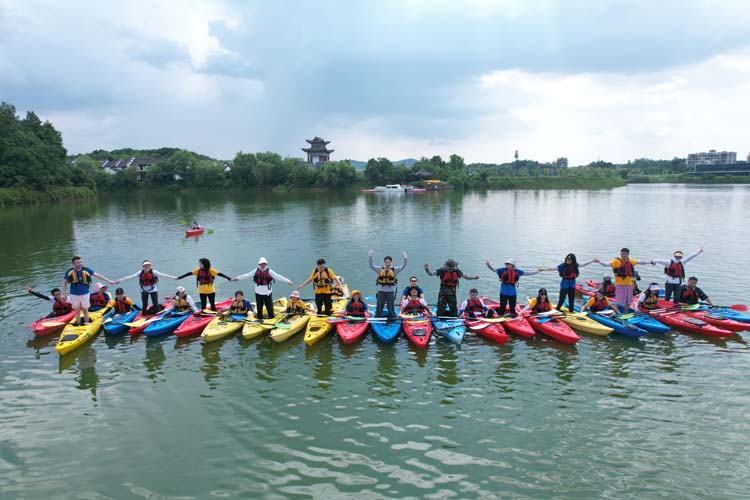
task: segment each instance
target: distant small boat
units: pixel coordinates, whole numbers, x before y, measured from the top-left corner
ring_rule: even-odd
[[[419,188],[414,186],[408,185],[404,187],[406,193],[422,193],[426,191],[426,189],[424,188]]]
[[[404,188],[399,184],[391,184],[384,186],[377,186],[372,189],[367,189],[361,190],[361,192],[372,193],[376,193],[399,192],[399,193],[404,191]]]

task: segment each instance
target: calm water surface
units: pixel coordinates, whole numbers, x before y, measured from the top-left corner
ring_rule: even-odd
[[[89,204],[0,209],[1,255],[0,291],[0,497],[85,499],[160,498],[660,498],[747,498],[750,438],[747,332],[720,341],[683,334],[650,335],[639,340],[586,336],[574,347],[543,339],[512,339],[503,347],[471,336],[459,347],[434,338],[426,351],[416,351],[402,338],[394,345],[380,345],[370,336],[349,347],[330,337],[308,349],[299,336],[279,345],[263,338],[250,341],[235,337],[207,345],[199,339],[98,338],[85,348],[61,359],[54,350],[54,338],[36,340],[25,325],[48,311],[48,305],[24,292],[26,283],[44,291],[58,285],[73,253],[83,255],[86,264],[112,279],[136,272],[142,259],[151,258],[158,270],[177,275],[192,269],[203,255],[228,276],[248,272],[263,255],[275,270],[298,283],[305,279],[319,256],[365,295],[374,294],[374,274],[367,266],[367,249],[374,248],[376,256],[410,254],[402,285],[411,273],[417,274],[430,302],[436,299],[437,281],[420,269],[427,261],[434,269],[450,256],[480,281],[464,282],[458,292],[464,296],[473,284],[485,295],[497,295],[497,280],[482,262],[488,258],[497,266],[510,256],[526,269],[555,265],[571,250],[582,260],[616,257],[620,246],[629,246],[634,257],[667,259],[676,248],[691,253],[703,245],[707,251],[686,267],[715,301],[746,304],[750,295],[743,265],[747,260],[750,191],[747,187],[655,185],[596,191],[532,191],[411,195],[308,195],[112,198]],[[522,279],[520,295],[532,295],[540,285],[555,291],[560,281],[553,272]],[[187,240],[178,221],[196,218],[215,233]],[[644,282],[663,279],[660,267],[640,266]],[[600,279],[607,270],[595,264],[582,269],[582,278]],[[219,298],[231,295],[238,284],[218,281]],[[136,282],[125,282],[126,293],[138,297]],[[290,286],[276,285],[276,295],[289,294]],[[177,283],[163,280],[162,296]],[[180,281],[195,295],[194,282]],[[238,286],[250,293],[249,281]]]

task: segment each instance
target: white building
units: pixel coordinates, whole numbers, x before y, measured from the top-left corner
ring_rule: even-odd
[[[724,151],[718,152],[715,150],[710,150],[709,152],[705,152],[688,154],[687,161],[687,166],[690,168],[694,168],[699,165],[714,165],[733,164],[737,162],[737,156],[736,152],[732,152]]]

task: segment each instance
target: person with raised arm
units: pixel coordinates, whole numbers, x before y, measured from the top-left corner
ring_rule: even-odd
[[[500,281],[498,314],[502,315],[506,314],[506,306],[511,317],[516,317],[517,288],[519,281],[522,276],[530,276],[543,272],[543,268],[535,271],[527,271],[516,267],[514,259],[507,259],[504,264],[504,268],[495,268],[488,259],[485,263],[488,268],[496,273]]]
[[[260,257],[257,267],[249,272],[232,278],[232,282],[252,277],[255,287],[255,294],[257,309],[256,319],[262,319],[263,309],[265,308],[269,319],[274,318],[274,312],[272,292],[272,284],[274,280],[283,281],[292,286],[293,282],[289,279],[277,273],[270,268],[266,257]]]
[[[70,313],[73,309],[72,305],[66,301],[59,288],[52,289],[49,296],[34,291],[31,287],[27,286],[26,288],[27,292],[41,299],[52,302],[52,311],[48,317],[59,317]]]
[[[576,280],[580,274],[579,269],[599,260],[593,259],[587,262],[579,264],[574,253],[570,253],[565,256],[564,261],[556,266],[539,270],[542,271],[557,271],[561,279],[558,303],[555,309],[560,310],[567,300],[569,310],[573,310],[575,300]]]
[[[90,301],[89,296],[89,287],[94,276],[114,285],[113,281],[96,272],[92,269],[84,266],[82,258],[78,256],[74,256],[71,260],[72,266],[65,272],[62,284],[62,292],[63,297],[67,297],[75,312],[75,323],[79,325],[86,323],[90,323],[89,314]],[[67,293],[69,283],[70,285],[70,294]]]
[[[405,267],[407,263],[407,256],[406,251],[402,252],[403,262],[402,266],[392,266],[392,257],[388,255],[384,257],[383,266],[375,266],[373,263],[373,250],[368,250],[368,263],[370,268],[378,274],[376,281],[376,317],[381,317],[385,305],[388,309],[388,321],[395,319],[395,298],[397,281],[397,276]]]
[[[221,276],[230,281],[232,278],[218,271],[212,267],[208,258],[199,258],[199,267],[183,274],[175,279],[180,279],[192,275],[196,276],[199,296],[200,296],[201,306],[206,310],[208,301],[210,305],[211,310],[216,311],[215,298],[216,292],[214,282],[216,276]]]
[[[458,317],[458,309],[456,292],[460,278],[469,280],[480,279],[479,275],[470,276],[463,273],[458,267],[458,262],[450,258],[445,261],[444,265],[434,272],[431,272],[427,263],[424,264],[424,268],[427,274],[431,276],[438,276],[440,280],[440,285],[436,310],[439,317],[451,316],[452,317]]]
[[[668,301],[674,296],[676,302],[677,296],[686,277],[685,265],[699,255],[704,252],[702,246],[698,251],[686,257],[683,257],[683,252],[679,250],[675,251],[670,259],[663,260],[659,259],[654,259],[656,264],[664,265],[664,274],[666,275],[664,289],[665,287],[665,294],[664,299]]]
[[[596,259],[595,261],[604,267],[611,267],[615,276],[615,303],[622,307],[622,311],[626,313],[630,312],[630,306],[634,293],[635,276],[636,276],[635,266],[642,262],[650,262],[653,266],[656,262],[652,259],[635,259],[630,257],[630,250],[625,247],[620,250],[620,256],[606,263]]]
[[[173,279],[177,279],[177,277],[158,271],[154,269],[151,261],[147,259],[142,262],[142,269],[130,275],[118,279],[114,282],[117,283],[138,277],[140,287],[142,308],[143,314],[148,314],[148,303],[150,297],[153,309],[151,310],[158,312],[159,307],[158,298],[158,284],[160,276]]]
[[[317,308],[317,314],[330,316],[332,312],[332,301],[333,289],[336,284],[343,287],[343,280],[335,275],[333,271],[326,266],[326,260],[322,258],[317,260],[316,266],[311,272],[310,277],[301,284],[297,286],[298,290],[312,282],[314,286],[315,296],[315,301]]]

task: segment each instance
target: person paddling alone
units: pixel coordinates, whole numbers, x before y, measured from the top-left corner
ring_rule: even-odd
[[[459,284],[459,279],[462,278],[469,280],[480,279],[479,275],[470,276],[463,273],[458,267],[458,262],[452,259],[447,259],[442,267],[433,272],[430,271],[428,264],[424,264],[424,268],[427,274],[433,276],[437,275],[440,279],[440,285],[437,304],[437,316],[445,316],[458,317],[458,309],[456,291]]]
[[[274,314],[272,291],[272,284],[274,280],[283,281],[292,286],[293,282],[289,279],[275,272],[269,266],[266,257],[260,257],[256,269],[244,274],[232,278],[232,282],[252,277],[255,287],[255,295],[257,307],[257,319],[263,319],[263,309],[265,308],[269,319],[273,318]]]
[[[384,305],[388,307],[388,321],[395,319],[395,298],[397,281],[397,276],[405,267],[407,263],[407,256],[406,251],[402,252],[403,260],[403,264],[396,267],[392,266],[392,260],[391,256],[385,256],[383,266],[374,266],[372,257],[374,250],[368,250],[368,259],[369,267],[378,274],[376,281],[376,316],[380,318],[383,314]]]
[[[192,275],[196,276],[199,295],[202,307],[206,309],[209,301],[211,310],[216,311],[215,298],[216,290],[214,285],[215,277],[220,276],[231,281],[230,277],[218,271],[212,267],[208,258],[199,258],[199,267],[193,270],[176,277],[179,279]]]

